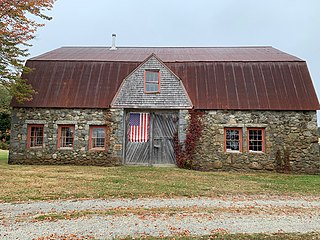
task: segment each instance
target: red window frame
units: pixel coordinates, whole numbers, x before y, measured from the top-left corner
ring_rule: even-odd
[[[160,71],[158,70],[145,70],[144,75],[144,93],[160,93]],[[158,81],[157,82],[155,81],[148,81],[147,78],[147,74],[149,73],[153,73],[151,74],[157,73],[158,77]],[[159,88],[155,91],[148,91],[147,88],[147,84],[151,84],[156,85],[157,83],[157,88]]]
[[[242,128],[238,128],[226,127],[228,128],[224,128],[224,151],[227,152],[232,152],[230,153],[235,152],[242,152]],[[228,130],[233,131],[239,131],[239,137],[238,141],[237,139],[227,139],[227,132]],[[227,145],[228,140],[230,142],[239,142],[239,150],[235,150],[229,149],[227,147],[228,143]]]
[[[263,128],[248,128],[247,131],[247,136],[248,152],[265,152],[265,129]],[[250,131],[261,131],[261,139],[250,139]],[[261,142],[261,150],[254,150],[250,149],[252,145],[250,144],[254,142]]]
[[[73,149],[74,145],[75,128],[75,126],[73,125],[58,125],[58,141],[57,148],[60,149]],[[72,144],[71,148],[70,146],[62,146],[60,145],[64,143],[61,143],[61,139],[62,129],[64,128],[69,128],[71,129],[73,134],[72,135]],[[65,138],[65,142],[67,141]],[[71,138],[69,137],[68,137],[69,139]],[[67,139],[67,136],[66,137]]]
[[[98,150],[102,151],[106,150],[107,140],[107,128],[106,126],[102,126],[96,125],[98,126],[90,126],[89,133],[89,150]],[[93,145],[93,130],[95,129],[99,129],[97,128],[104,129],[104,147],[95,147],[91,146]]]
[[[27,148],[43,148],[44,138],[44,124],[29,124],[28,127],[27,132],[28,130],[27,143]],[[32,131],[32,128],[42,128],[42,133],[39,137],[37,134],[37,131]],[[41,145],[37,145],[38,138],[42,139],[41,140]],[[36,139],[33,139],[34,138]]]

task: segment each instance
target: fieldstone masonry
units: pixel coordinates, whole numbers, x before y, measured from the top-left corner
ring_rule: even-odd
[[[92,165],[113,166],[122,164],[123,119],[123,110],[119,109],[72,109],[17,108],[13,109],[12,124],[11,146],[9,160],[9,164],[64,164],[87,165]],[[89,150],[89,125],[102,125],[107,126],[107,149],[104,151],[99,151]],[[61,149],[57,149],[58,124],[70,124],[75,125],[74,148],[71,150]],[[44,124],[44,143],[42,148],[38,149],[27,149],[27,128],[28,124]]]
[[[316,111],[243,111],[221,110],[211,110],[206,112],[202,120],[204,126],[201,139],[197,146],[193,164],[193,169],[209,171],[275,171],[277,154],[281,157],[288,153],[291,167],[293,172],[306,173],[320,173],[320,155],[317,132],[316,117]],[[123,109],[67,109],[33,108],[13,108],[11,144],[9,163],[14,164],[64,164],[87,165],[115,166],[123,164],[124,132],[123,126],[124,114]],[[89,138],[89,125],[104,125],[108,128],[107,151],[92,151],[88,150]],[[224,152],[224,131],[225,127],[233,127],[242,128],[243,136],[242,153]],[[247,128],[256,127],[265,128],[265,153],[249,153],[247,143]],[[74,150],[61,150],[57,149],[58,124],[75,124]],[[27,128],[28,124],[44,124],[44,146],[40,149],[27,149]],[[179,110],[179,139],[181,143],[185,140],[188,126],[188,110]]]
[[[277,151],[283,159],[284,154],[288,153],[291,167],[293,172],[306,173],[320,173],[320,157],[317,133],[316,115],[316,111],[240,111],[219,110],[215,111],[207,111],[203,119],[203,134],[197,147],[195,156],[194,169],[203,170],[225,171],[236,170],[246,171],[263,170],[274,171],[276,168],[276,161]],[[242,128],[243,136],[243,144],[241,153],[229,153],[224,151],[224,127],[237,127]],[[257,127],[265,129],[265,153],[254,153],[248,151],[247,135],[249,127]]]

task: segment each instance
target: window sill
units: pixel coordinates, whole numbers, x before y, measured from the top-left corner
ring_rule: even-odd
[[[266,152],[262,151],[255,151],[249,150],[249,153],[260,154],[264,154]]]
[[[232,150],[226,150],[225,153],[235,153],[239,154],[243,152],[240,151]]]
[[[33,150],[42,150],[43,148],[43,146],[38,146],[40,147],[29,147],[26,149]]]
[[[160,91],[155,91],[157,92],[143,92],[146,94],[160,94]]]
[[[88,152],[102,152],[107,150],[104,148],[92,148],[88,150],[90,151]]]
[[[61,147],[59,148],[57,149],[59,150],[74,150],[73,147]]]

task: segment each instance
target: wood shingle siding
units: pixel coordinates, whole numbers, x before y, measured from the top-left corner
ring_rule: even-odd
[[[192,108],[191,102],[187,95],[182,83],[179,79],[154,56],[152,56],[148,59],[123,81],[118,93],[110,106],[117,108],[137,108],[160,109],[179,109]],[[145,93],[144,88],[144,76],[146,70],[159,70],[160,74],[160,88],[158,93]]]

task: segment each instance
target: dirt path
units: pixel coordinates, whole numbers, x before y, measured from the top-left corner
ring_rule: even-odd
[[[304,233],[309,232],[320,232],[320,198],[277,197],[263,196],[248,197],[238,196],[239,197],[215,198],[184,198],[162,199],[144,199],[80,200],[48,201],[12,204],[4,203],[0,205],[0,239],[37,239],[52,236],[51,240],[58,236],[69,236],[100,239],[109,239],[122,236],[148,236],[197,235],[205,235],[219,232],[228,233],[247,233],[296,232]]]

